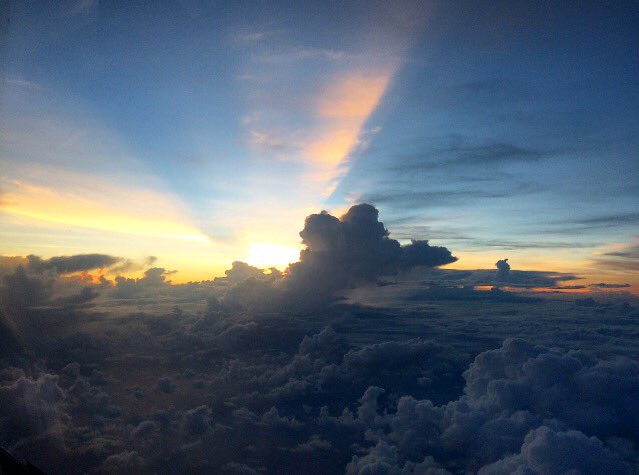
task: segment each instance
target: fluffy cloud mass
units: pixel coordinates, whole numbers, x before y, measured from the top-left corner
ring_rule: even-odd
[[[108,260],[69,257],[45,259],[13,259],[0,288],[0,446],[50,473],[297,473],[302,466],[307,473],[390,474],[490,474],[637,473],[639,458],[639,314],[636,301],[618,293],[578,299],[568,294],[546,297],[524,295],[516,291],[541,286],[557,289],[574,275],[512,270],[504,258],[494,270],[463,271],[437,268],[455,260],[448,249],[417,240],[404,246],[392,239],[371,205],[357,205],[339,219],[325,212],[309,216],[300,235],[306,248],[286,271],[264,270],[236,261],[222,278],[180,285],[171,282],[172,272],[147,260],[140,278],[117,275],[112,279],[76,277],[65,272],[85,272]],[[501,290],[479,291],[485,285],[501,286]],[[112,263],[110,268],[129,264],[124,260]]]
[[[312,286],[316,289],[339,289],[370,281],[375,281],[378,277],[396,274],[399,269],[408,269],[418,266],[436,267],[457,261],[447,248],[430,246],[427,241],[413,241],[409,245],[401,246],[399,242],[389,237],[389,233],[378,218],[378,210],[369,204],[354,205],[339,219],[325,212],[308,216],[300,235],[306,247],[301,253],[299,262],[291,265],[288,271],[290,286],[297,287]]]

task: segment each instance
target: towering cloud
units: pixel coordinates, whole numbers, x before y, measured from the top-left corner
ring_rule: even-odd
[[[291,265],[288,270],[289,283],[294,288],[311,286],[317,290],[335,290],[374,280],[381,276],[394,274],[401,268],[411,268],[417,266],[435,267],[457,261],[447,248],[430,246],[427,241],[414,241],[406,246],[401,246],[399,242],[389,237],[389,232],[378,218],[379,211],[369,203],[352,206],[339,220],[325,211],[307,216],[304,229],[299,233],[306,248],[300,253],[300,261]]]
[[[497,268],[497,277],[501,280],[507,280],[510,275],[511,266],[508,262],[508,258],[503,259],[499,260],[494,264]]]

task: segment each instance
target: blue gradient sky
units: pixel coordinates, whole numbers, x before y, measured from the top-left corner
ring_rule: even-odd
[[[297,248],[304,215],[325,208],[338,211],[357,201],[369,201],[381,209],[381,218],[397,239],[428,238],[447,245],[461,257],[457,267],[490,267],[497,258],[510,257],[513,267],[579,272],[593,280],[630,281],[639,269],[639,53],[639,7],[636,2],[597,3],[441,2],[175,2],[14,2],[3,9],[0,109],[0,217],[5,255],[50,255],[100,251],[133,258],[154,253],[164,266],[179,268],[183,280],[207,278],[222,272],[233,259],[246,259],[255,247],[271,245],[274,265]]]

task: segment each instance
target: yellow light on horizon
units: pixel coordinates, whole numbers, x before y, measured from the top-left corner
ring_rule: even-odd
[[[286,267],[291,263],[299,260],[299,248],[281,246],[268,243],[253,243],[249,248],[245,261],[249,264],[256,267],[264,269],[274,267],[282,269]]]
[[[60,225],[150,237],[183,240],[204,243],[210,242],[210,238],[181,216],[179,208],[165,195],[147,190],[125,189],[114,185],[105,190],[104,185],[93,190],[89,185],[65,190],[60,190],[53,187],[37,185],[18,180],[5,180],[4,184],[9,185],[9,192],[5,192],[4,202],[0,204],[0,211],[42,222],[54,223]]]

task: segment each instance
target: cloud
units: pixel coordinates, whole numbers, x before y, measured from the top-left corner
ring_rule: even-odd
[[[630,287],[630,284],[626,283],[616,284],[618,283],[594,283],[589,285],[592,287],[603,289],[615,289],[626,288]]]
[[[427,298],[414,307],[410,299],[401,298],[402,307],[379,310],[343,302],[316,312],[268,305],[274,294],[286,293],[286,273],[274,276],[243,263],[235,263],[223,279],[190,285],[167,285],[165,270],[158,268],[148,273],[141,300],[135,302],[132,313],[120,310],[121,300],[107,300],[94,319],[87,313],[68,334],[53,332],[61,340],[30,349],[55,379],[59,397],[51,420],[64,447],[47,445],[38,453],[34,448],[43,433],[25,420],[24,435],[14,442],[15,451],[55,473],[75,465],[86,471],[177,472],[239,470],[273,471],[308,464],[312,473],[366,473],[382,469],[390,473],[428,473],[442,475],[460,471],[498,470],[501,466],[588,468],[603,462],[624,470],[633,461],[639,416],[635,408],[639,369],[635,359],[593,356],[582,351],[551,349],[517,339],[493,343],[516,328],[538,342],[551,334],[567,345],[610,353],[615,348],[633,349],[616,338],[628,338],[634,329],[632,311],[606,310],[615,324],[587,317],[599,309],[572,305],[568,310],[564,302],[520,302],[503,300],[451,304]],[[335,252],[357,242],[361,249],[375,250],[388,237],[373,208],[357,207],[340,219],[326,215],[308,227],[304,237],[311,252]],[[497,271],[456,271],[426,268],[455,282],[468,278],[495,279]],[[0,387],[13,387],[19,378],[36,381],[25,369],[0,367]],[[250,308],[231,305],[225,294],[259,291]],[[576,458],[566,453],[583,449],[591,455]],[[0,429],[7,417],[0,404]],[[58,453],[58,462],[46,457],[51,452]],[[377,293],[400,286],[376,287]],[[208,309],[200,304],[210,296]],[[612,332],[602,339],[601,329]],[[194,293],[194,285],[206,292]],[[171,309],[178,304],[186,310]]]
[[[375,416],[366,418],[371,439],[380,441],[371,451],[376,455],[382,448],[387,464],[401,465],[403,461],[418,460],[430,454],[438,464],[448,468],[464,466],[466,470],[483,473],[514,473],[519,466],[546,473],[563,473],[575,468],[590,473],[606,466],[614,468],[613,473],[632,473],[630,467],[615,450],[613,445],[605,447],[601,441],[614,436],[636,439],[635,420],[639,415],[629,399],[607,397],[612,393],[634,391],[639,383],[639,365],[628,359],[601,361],[577,352],[562,353],[531,345],[521,340],[507,340],[500,349],[480,353],[464,374],[465,386],[462,397],[439,407],[428,400],[417,400],[409,396],[398,399],[396,413],[380,412],[379,401],[373,405]],[[353,458],[351,466],[360,466],[360,458]],[[521,448],[520,455],[510,456]],[[504,455],[504,460],[493,462]]]
[[[124,471],[128,473],[136,474],[137,473],[141,474],[146,472],[145,461],[136,451],[123,451],[123,452],[109,456],[103,463],[100,468],[103,473],[120,473]]]
[[[430,246],[428,240],[416,240],[412,239],[411,243],[402,247],[401,267],[407,269],[420,266],[429,267],[435,267],[456,262],[457,258],[451,255],[451,253],[446,247]]]
[[[18,266],[15,270],[13,274],[5,275],[3,279],[3,285],[0,289],[2,296],[2,303],[6,311],[14,312],[23,310],[27,308],[40,305],[48,301],[50,295],[49,288],[46,282],[39,278],[30,277],[22,266]]]
[[[51,302],[55,305],[60,305],[69,307],[78,306],[85,304],[95,299],[99,296],[99,292],[91,286],[83,288],[79,293],[75,294],[65,297],[61,297]]]
[[[4,77],[4,83],[9,86],[26,89],[27,90],[32,90],[36,91],[41,89],[40,85],[34,82],[15,77]]]
[[[241,283],[251,278],[260,278],[264,277],[264,272],[263,270],[240,261],[233,261],[231,269],[225,270],[225,278],[223,279],[218,278],[217,281],[220,282],[224,281],[233,284]]]
[[[164,268],[158,267],[153,267],[146,270],[143,277],[139,278],[129,278],[118,275],[115,279],[115,285],[112,291],[112,295],[117,298],[131,298],[142,292],[157,292],[158,289],[170,284],[172,282],[166,278],[178,271],[169,271]],[[103,281],[109,286],[109,281]]]
[[[606,228],[610,226],[632,226],[639,223],[639,213],[618,213],[616,214],[612,214],[588,217],[572,220],[565,220],[555,223],[561,225],[575,225],[572,227],[589,228]]]
[[[495,166],[504,164],[521,162],[525,163],[536,162],[544,158],[564,153],[564,150],[540,150],[522,147],[511,143],[493,142],[494,143],[468,145],[464,144],[455,144],[440,148],[433,149],[423,153],[407,154],[399,156],[396,163],[392,165],[391,170],[400,173],[410,173],[438,169],[448,169],[459,166]]]
[[[45,270],[53,269],[59,274],[66,274],[110,267],[117,263],[121,262],[122,258],[112,256],[103,254],[77,254],[79,255],[53,257],[49,259],[43,259],[34,255],[27,256],[28,262],[27,266],[30,271],[37,272],[41,272]]]
[[[22,376],[10,383],[0,386],[0,404],[4,409],[0,414],[0,423],[3,430],[0,434],[0,444],[5,447],[12,448],[19,444],[27,453],[30,449],[37,451],[38,444],[49,451],[60,451],[64,449],[64,444],[62,434],[64,428],[65,414],[63,408],[64,392],[58,385],[58,377],[51,374],[44,374],[36,379],[29,378]]]
[[[169,377],[163,377],[158,380],[158,382],[157,386],[160,391],[166,393],[170,393],[175,391],[175,386],[171,378]]]
[[[383,204],[397,208],[409,208],[414,210],[419,209],[438,207],[445,207],[483,199],[497,199],[539,192],[542,188],[538,185],[527,183],[511,183],[502,190],[468,189],[455,190],[445,189],[430,191],[423,191],[407,190],[399,188],[387,191],[366,193],[358,199],[379,205]]]
[[[554,242],[550,241],[542,242],[536,242],[526,239],[522,241],[508,240],[494,240],[472,239],[472,244],[478,248],[485,247],[489,247],[498,248],[506,250],[531,249],[576,249],[593,247],[598,244],[591,242]]]
[[[403,246],[392,238],[372,205],[351,206],[340,218],[325,212],[310,215],[300,235],[305,247],[299,261],[283,272],[270,272],[236,260],[220,279],[186,284],[170,283],[172,272],[160,267],[147,268],[143,277],[93,283],[58,274],[50,267],[35,274],[21,266],[4,275],[3,300],[11,294],[22,310],[12,317],[30,337],[2,352],[0,370],[0,439],[12,451],[53,473],[126,471],[135,473],[272,472],[308,467],[309,473],[385,473],[408,474],[494,473],[506,467],[523,470],[594,470],[605,464],[620,473],[637,464],[639,441],[639,369],[634,341],[637,329],[636,308],[611,291],[610,302],[584,302],[522,296],[512,291],[480,291],[475,287],[504,285],[499,270],[456,270],[437,267],[455,259],[448,249],[417,240]],[[575,275],[508,269],[508,288],[558,287]],[[378,300],[354,299],[367,293]],[[7,408],[19,407],[16,417]],[[27,261],[9,260],[10,266]]]
[[[412,474],[427,475],[451,475],[451,473],[435,462],[434,458],[430,456],[426,456],[422,462],[416,463],[409,461],[402,466],[399,465],[399,459],[396,447],[390,445],[383,441],[379,441],[375,447],[362,457],[354,456],[346,468],[346,475],[386,474],[389,475],[408,475]]]
[[[497,261],[495,264],[496,268],[497,266],[497,270],[498,278],[501,280],[507,280],[510,275],[511,266],[508,262],[508,258],[505,259],[502,259]]]
[[[378,209],[368,204],[354,205],[339,219],[325,212],[311,215],[306,218],[304,229],[300,233],[305,249],[301,251],[299,262],[290,265],[287,271],[288,286],[296,291],[306,288],[314,288],[316,292],[342,289],[362,282],[373,281],[382,276],[395,274],[400,267],[408,269],[418,266],[434,267],[454,262],[456,260],[446,248],[429,246],[428,241],[414,241],[406,246],[401,246],[398,241],[388,237],[389,233],[378,219]]]
[[[543,426],[530,432],[526,437],[519,454],[509,456],[483,468],[479,471],[479,475],[494,475],[506,473],[525,473],[529,472],[538,473],[599,473],[630,474],[634,472],[631,466],[605,447],[601,441],[595,437],[589,437],[578,431],[568,431],[564,432],[556,431],[548,427]]]
[[[634,273],[639,270],[639,244],[632,244],[617,250],[606,252],[597,257],[593,261],[594,265],[600,268],[617,272],[626,273]]]
[[[409,270],[416,267],[436,267],[454,262],[458,259],[445,247],[431,246],[427,240],[412,240],[410,244],[402,246],[399,242],[389,237],[389,232],[378,218],[379,211],[370,204],[359,204],[351,207],[345,214],[338,218],[325,211],[307,216],[300,236],[305,247],[300,253],[300,261],[290,264],[284,273],[272,268],[269,273],[239,261],[234,262],[224,278],[215,278],[215,283],[226,288],[224,304],[236,306],[288,306],[326,305],[336,297],[335,293],[365,282],[374,282],[381,277],[395,274],[401,270]]]
[[[71,7],[65,10],[60,12],[60,17],[72,17],[80,15],[86,15],[90,13],[96,9],[99,4],[99,0],[77,0]]]

